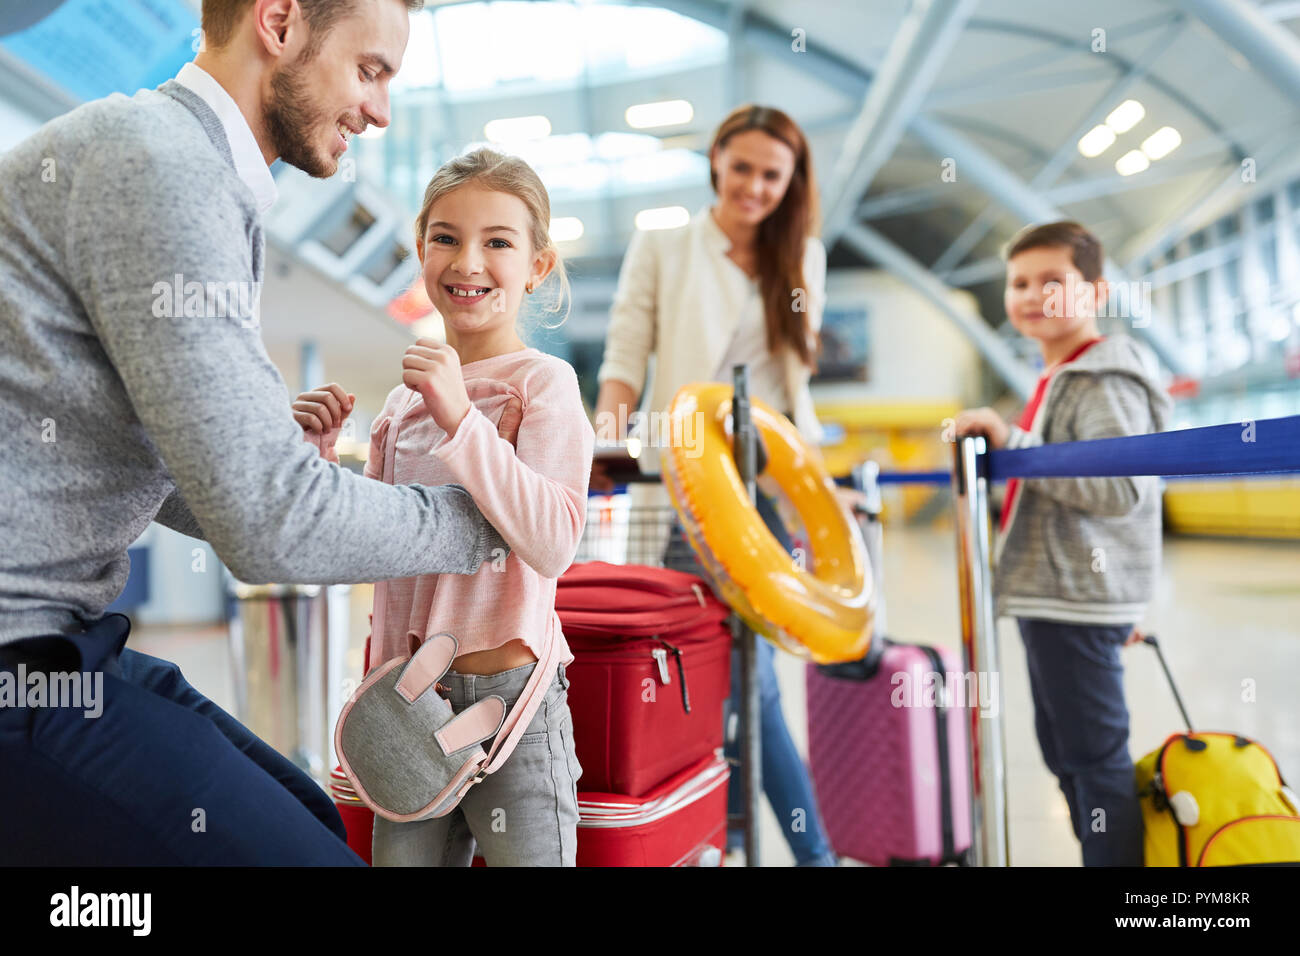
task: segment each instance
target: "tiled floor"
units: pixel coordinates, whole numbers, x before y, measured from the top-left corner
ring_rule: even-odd
[[[1300,779],[1300,627],[1300,545],[1177,538],[1166,540],[1164,572],[1146,630],[1159,634],[1197,729],[1230,729],[1258,739],[1273,752],[1285,777]],[[999,624],[1012,865],[1078,866],[1078,846],[1070,831],[1065,801],[1039,758],[1023,654],[1014,621]],[[887,534],[885,581],[890,634],[902,640],[959,647],[953,534],[942,530],[895,529]],[[131,636],[131,647],[177,661],[192,683],[224,708],[233,708],[233,686],[224,628],[144,629]],[[1177,710],[1150,648],[1139,646],[1126,649],[1126,693],[1131,714],[1131,751],[1137,758],[1181,726]],[[791,733],[801,750],[807,750],[802,661],[778,653],[778,676]],[[765,865],[790,865],[793,860],[770,809],[764,804],[761,855]],[[364,639],[368,589],[354,588],[352,635]],[[352,647],[347,661],[351,674],[360,672],[360,646]]]

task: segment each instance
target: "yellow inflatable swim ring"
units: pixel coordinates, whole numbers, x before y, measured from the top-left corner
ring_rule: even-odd
[[[873,584],[860,529],[835,498],[833,481],[790,421],[759,400],[751,400],[753,422],[768,452],[766,475],[775,481],[798,513],[809,535],[810,561],[794,561],[766,527],[738,474],[729,433],[733,387],[715,382],[684,386],[675,396],[667,416],[672,435],[699,434],[699,442],[668,441],[661,455],[665,484],[695,552],[721,597],[756,631],[787,651],[823,664],[861,658],[869,647],[874,606]]]

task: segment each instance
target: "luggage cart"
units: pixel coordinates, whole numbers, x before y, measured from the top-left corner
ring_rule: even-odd
[[[640,504],[632,502],[631,486],[660,483],[659,475],[629,474],[626,469],[617,479],[628,483],[624,491],[611,494],[589,492],[587,521],[574,562],[601,561],[616,564],[640,564],[686,571],[708,579],[699,563],[671,504]],[[760,866],[758,830],[761,777],[761,720],[756,642],[763,639],[733,613],[731,623],[734,644],[740,648],[740,712],[744,715],[737,766],[744,788],[744,813],[728,817],[728,825],[740,825],[744,830],[746,866]],[[747,365],[734,366],[735,451],[737,466],[751,501],[756,500],[757,434],[751,421]]]
[[[587,522],[574,562],[601,561],[613,564],[636,564],[654,567],[669,567],[700,573],[693,568],[694,554],[671,505],[651,505],[634,503],[631,492],[625,490],[612,493],[590,492],[587,504]]]

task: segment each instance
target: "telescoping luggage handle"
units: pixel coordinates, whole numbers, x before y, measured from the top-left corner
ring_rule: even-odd
[[[1143,635],[1141,639],[1143,643],[1150,645],[1156,652],[1159,662],[1163,670],[1177,705],[1189,732],[1194,732],[1190,718],[1180,695],[1160,646],[1155,635]]]
[[[881,489],[878,481],[879,467],[875,461],[865,461],[853,467],[850,473],[851,487],[862,493],[863,499],[854,505],[853,511],[864,539],[875,595],[875,608],[873,627],[876,634],[884,634],[887,629],[886,610],[883,589],[883,530],[881,520],[883,504]]]

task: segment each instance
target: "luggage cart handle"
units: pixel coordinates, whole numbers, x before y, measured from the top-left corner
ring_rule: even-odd
[[[1160,646],[1155,635],[1144,635],[1141,639],[1143,643],[1150,645],[1155,651],[1176,703],[1189,732],[1194,732],[1191,721]]]

